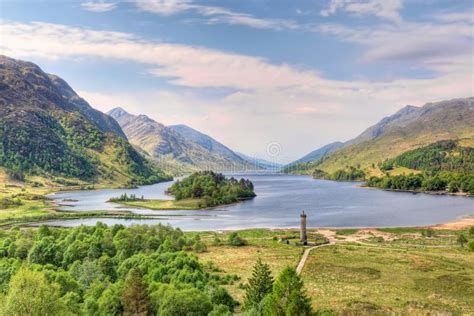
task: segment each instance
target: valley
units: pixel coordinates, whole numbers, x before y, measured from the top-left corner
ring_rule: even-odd
[[[402,315],[445,316],[474,315],[474,8],[472,0],[444,1],[373,0],[231,1],[185,0],[0,1],[0,316],[387,316]]]

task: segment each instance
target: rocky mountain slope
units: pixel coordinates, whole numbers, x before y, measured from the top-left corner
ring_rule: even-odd
[[[178,168],[180,171],[201,170],[209,169],[216,170],[241,170],[249,167],[248,163],[229,149],[216,141],[210,137],[188,127],[178,126],[166,126],[152,119],[145,115],[133,115],[120,108],[115,108],[108,112],[120,125],[131,143],[142,149],[157,160],[161,165],[174,171]]]
[[[106,182],[116,184],[134,184],[155,182],[165,178],[163,173],[141,156],[128,142],[120,127],[114,119],[94,109],[83,99],[79,97],[65,81],[56,76],[45,73],[35,64],[10,58],[5,56],[0,56],[0,166],[7,170],[12,176],[19,178],[39,176],[51,182],[64,183],[73,178],[79,181],[90,182]]]
[[[329,172],[350,167],[368,168],[407,151],[431,144],[441,140],[474,140],[474,97],[425,104],[423,107],[406,106],[395,114],[385,118],[375,125],[370,127],[357,137],[345,143],[343,147],[335,151],[321,160],[304,164],[304,168],[309,170],[316,168]]]
[[[317,149],[309,153],[303,157],[287,165],[287,167],[298,164],[314,161],[318,160],[324,157],[342,147],[346,144],[345,143],[339,142],[333,142]]]

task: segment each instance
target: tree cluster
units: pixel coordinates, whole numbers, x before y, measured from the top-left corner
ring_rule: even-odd
[[[467,232],[467,234],[468,238],[464,233],[460,233],[457,238],[457,243],[459,243],[462,249],[465,246],[470,251],[474,252],[474,226],[471,226]]]
[[[350,167],[346,169],[340,169],[334,172],[329,174],[324,171],[319,169],[315,169],[312,174],[313,178],[318,179],[323,179],[337,181],[361,181],[365,179],[365,174],[363,170],[354,167]]]
[[[211,171],[202,171],[200,172],[196,172],[185,178],[174,183],[167,191],[167,193],[171,194],[178,200],[193,198],[200,198],[204,200],[205,206],[213,206],[232,203],[244,199],[255,197],[253,182],[247,179],[243,179],[238,180],[232,177],[231,178],[227,178],[222,174]]]
[[[218,315],[232,312],[237,303],[221,285],[227,283],[229,278],[209,273],[195,256],[183,251],[192,249],[202,242],[196,237],[188,237],[179,230],[164,225],[148,226],[133,226],[126,228],[121,225],[108,226],[99,223],[92,227],[81,226],[73,229],[51,228],[42,225],[39,229],[21,229],[15,228],[0,232],[0,309],[8,315],[207,315],[211,313]]]
[[[382,163],[380,167],[383,171],[391,170],[395,167],[405,167],[410,169],[427,171],[425,172],[437,173],[441,171],[447,171],[465,174],[474,173],[474,148],[470,147],[461,147],[456,141],[450,140],[445,140],[434,143],[427,146],[406,152],[393,159],[388,160]]]
[[[126,202],[135,201],[144,200],[144,196],[143,195],[139,198],[134,194],[132,194],[128,195],[127,193],[123,193],[118,197],[113,197],[108,200],[110,202]]]
[[[243,309],[250,315],[268,316],[279,315],[299,315],[304,316],[313,314],[309,298],[306,295],[303,282],[297,274],[295,269],[291,267],[287,267],[280,273],[274,282],[269,265],[264,263],[259,258],[253,269],[253,272],[247,283]]]
[[[474,174],[460,174],[448,172],[441,172],[431,175],[427,173],[380,177],[371,177],[367,183],[369,187],[375,187],[384,189],[397,190],[422,191],[447,191],[452,193],[459,192],[463,192],[474,196]]]

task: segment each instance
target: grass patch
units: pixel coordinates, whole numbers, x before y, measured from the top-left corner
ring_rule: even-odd
[[[345,236],[352,235],[358,232],[360,230],[356,229],[340,229],[336,231],[336,235]]]
[[[407,175],[414,174],[418,174],[422,172],[419,170],[411,169],[404,167],[395,167],[395,168],[387,172],[390,176]]]
[[[318,309],[332,309],[343,314],[367,314],[376,313],[415,314],[470,313],[474,312],[474,254],[463,251],[458,247],[413,249],[387,248],[387,242],[382,242],[380,246],[366,247],[362,246],[347,248],[343,244],[315,249],[309,257],[303,272],[303,277],[314,307]]]
[[[174,200],[144,199],[146,200],[126,201],[114,202],[123,205],[145,208],[155,210],[197,210],[205,208],[205,203],[203,199],[192,199]]]

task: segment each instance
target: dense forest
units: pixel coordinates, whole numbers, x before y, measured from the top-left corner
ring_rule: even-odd
[[[447,191],[451,193],[462,192],[472,195],[474,195],[474,174],[461,174],[449,172],[442,172],[431,175],[426,173],[380,177],[371,177],[367,183],[369,187],[376,187],[384,189],[397,190],[424,191]]]
[[[380,167],[383,171],[388,172],[397,167],[403,167],[423,172],[419,174],[415,174],[379,177],[373,177],[369,179],[368,186],[395,190],[432,191],[447,191],[452,193],[461,192],[474,195],[474,148],[460,146],[458,142],[449,140],[447,141],[440,141],[418,149],[406,152],[393,159],[385,161]]]
[[[434,173],[442,171],[448,171],[458,173],[474,173],[474,148],[470,147],[463,147],[458,144],[458,142],[450,140],[436,142],[430,145],[406,152],[393,159],[388,160],[381,164],[381,170],[386,171],[392,170],[395,167],[405,167],[411,169],[424,171]]]
[[[20,229],[16,227],[0,231],[0,315],[197,315],[230,315],[238,304],[223,286],[238,279],[236,275],[218,274],[215,266],[201,263],[192,252],[206,251],[206,244],[201,241],[198,234],[184,234],[181,230],[162,225],[150,226],[145,225],[126,228],[121,225],[107,226],[101,223],[91,227],[82,226],[70,229],[42,226],[37,229]],[[252,311],[252,315],[282,315],[295,312],[299,315],[309,315],[311,307],[303,289],[303,284],[293,268],[286,268],[274,282],[268,266],[258,261],[254,269],[254,274],[246,288],[245,310]],[[246,243],[235,233],[229,236],[229,246],[241,246]]]
[[[318,179],[322,179],[338,181],[362,181],[365,179],[365,175],[364,171],[353,167],[346,169],[342,169],[338,170],[333,173],[327,173],[324,171],[319,169],[315,169],[312,174],[313,178]]]
[[[232,311],[236,303],[221,285],[229,281],[229,277],[222,277],[208,273],[203,265],[193,255],[182,251],[188,249],[202,249],[202,242],[197,238],[186,237],[180,230],[164,226],[135,226],[128,228],[118,225],[108,227],[99,223],[93,227],[82,226],[72,229],[50,228],[43,226],[36,230],[30,229],[20,230],[16,228],[0,232],[0,293],[5,315],[105,315],[138,314],[183,315],[183,311],[197,315],[206,315],[214,309],[221,311]]]
[[[231,178],[227,178],[222,174],[211,171],[203,171],[197,172],[173,184],[167,191],[167,193],[171,194],[178,200],[193,198],[202,198],[206,204],[206,206],[213,206],[232,203],[243,199],[252,198],[256,196],[252,182],[247,179],[243,179],[238,180],[232,177]]]

